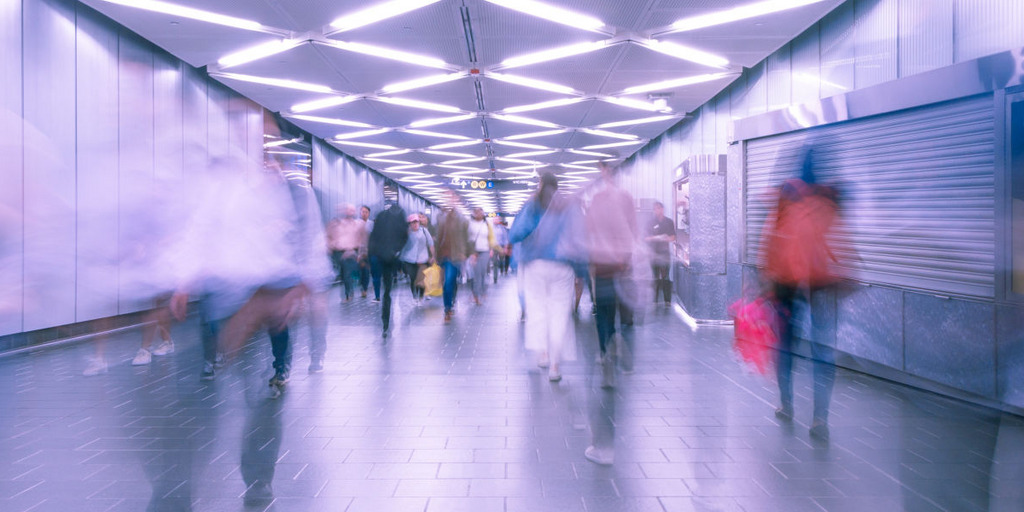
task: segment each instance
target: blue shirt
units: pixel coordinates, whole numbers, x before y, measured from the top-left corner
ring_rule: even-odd
[[[558,261],[576,265],[586,262],[584,228],[581,210],[574,200],[561,197],[556,197],[545,211],[534,196],[526,203],[510,229],[509,239],[512,244],[521,243],[519,261],[524,264],[534,260],[543,260]]]

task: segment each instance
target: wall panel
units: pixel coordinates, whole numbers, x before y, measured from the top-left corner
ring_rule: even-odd
[[[75,4],[54,0],[35,0],[23,3],[24,25],[33,28],[24,32],[24,156],[25,160],[24,201],[24,260],[25,294],[24,329],[29,330],[75,322],[76,233],[75,228],[75,126],[76,81],[75,28]]]
[[[0,336],[22,331],[23,300],[22,295],[23,271],[23,229],[23,167],[22,156],[23,134],[22,103],[22,22],[21,1],[0,1],[0,76],[4,77],[0,82],[0,150],[5,156],[0,168],[0,232],[3,242],[0,246],[0,286],[5,292],[0,301]]]
[[[855,22],[853,2],[846,2],[824,17],[819,24],[820,30],[819,38],[821,62],[821,86],[820,97],[825,98],[851,90],[855,87],[855,68],[854,64],[855,56]]]
[[[898,36],[899,58],[899,75],[905,77],[953,64],[954,18],[954,0],[899,0],[899,16]]]
[[[229,95],[227,89],[217,83],[207,79],[207,148],[210,159],[226,159],[237,158],[241,155],[232,153],[229,134],[228,107]]]
[[[792,69],[791,46],[787,44],[768,57],[766,64],[767,80],[767,100],[768,110],[774,110],[787,107],[791,104],[792,96]]]
[[[898,0],[856,0],[855,5],[856,17],[855,48],[855,88],[862,88],[897,79],[897,62],[898,58],[897,39],[893,35],[897,33],[898,23]]]
[[[791,42],[791,60],[792,78],[791,82],[792,90],[791,98],[794,105],[821,98],[821,62],[819,28],[819,24],[815,24]]]
[[[119,188],[118,61],[119,38],[116,29],[112,30],[109,21],[94,12],[83,9],[78,18],[77,47],[77,239],[76,322],[116,315],[118,298],[118,192]]]
[[[1024,46],[1024,3],[1016,0],[956,0],[954,16],[955,25],[954,30],[955,37],[954,58],[955,62],[961,62],[993,54],[1011,48],[1019,48]]]
[[[184,186],[185,192],[185,208],[191,210],[193,205],[191,200],[200,196],[199,181],[193,177],[202,174],[208,166],[209,151],[207,145],[208,135],[207,114],[208,108],[207,79],[199,71],[187,66],[183,66],[182,102],[183,172],[186,177]]]

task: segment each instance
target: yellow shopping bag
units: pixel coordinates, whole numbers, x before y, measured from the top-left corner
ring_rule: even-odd
[[[434,264],[426,268],[423,272],[423,280],[425,291],[425,295],[435,297],[441,296],[443,292],[442,283],[442,276],[441,269],[438,265]]]

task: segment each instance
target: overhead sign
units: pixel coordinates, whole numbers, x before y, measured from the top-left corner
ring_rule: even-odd
[[[462,189],[470,188],[475,189],[494,189],[494,181],[490,180],[467,180],[456,177],[450,182],[451,186]]]

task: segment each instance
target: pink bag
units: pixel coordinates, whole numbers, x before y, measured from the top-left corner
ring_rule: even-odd
[[[769,372],[777,343],[777,314],[770,301],[764,297],[758,297],[752,300],[741,299],[733,303],[729,308],[729,312],[734,318],[735,337],[734,342],[734,349],[743,361],[752,366],[754,370],[763,375]]]

